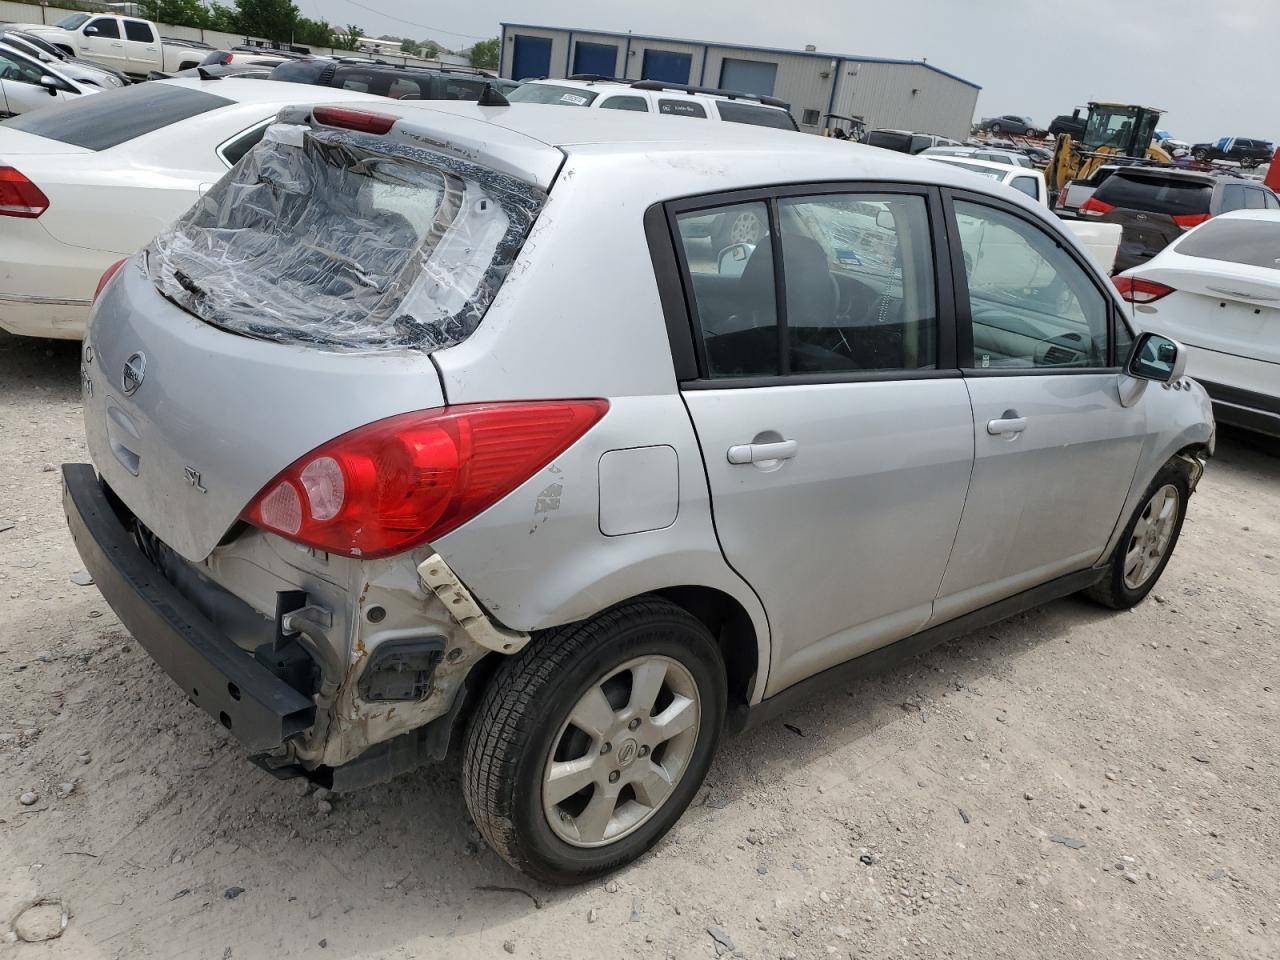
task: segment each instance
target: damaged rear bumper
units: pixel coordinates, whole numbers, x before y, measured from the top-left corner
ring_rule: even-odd
[[[276,751],[282,743],[313,726],[315,705],[247,653],[217,628],[159,572],[125,526],[91,464],[63,464],[63,503],[68,525],[80,555],[106,601],[133,636],[194,703],[227,727],[252,754]]]

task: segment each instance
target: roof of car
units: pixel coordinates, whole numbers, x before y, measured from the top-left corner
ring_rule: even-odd
[[[1015,171],[1020,175],[1035,176],[1039,171],[1017,164],[996,162],[968,156],[956,156],[951,154],[923,151],[922,154],[937,162],[948,163],[961,163],[999,171],[1010,172]]]
[[[689,192],[726,190],[761,182],[875,180],[949,185],[968,190],[983,189],[1032,209],[1039,209],[1027,196],[993,181],[987,188],[975,186],[971,172],[897,152],[856,143],[749,124],[703,122],[691,118],[617,111],[575,109],[549,104],[515,103],[505,107],[482,107],[471,101],[415,101],[381,100],[370,110],[403,117],[407,126],[430,131],[434,142],[448,142],[453,135],[463,144],[503,145],[524,153],[524,163],[536,145],[574,155],[609,155],[611,170],[628,155],[643,163],[659,163],[670,169],[669,188],[677,192],[688,187]],[[524,168],[546,171],[546,157]],[[494,125],[508,132],[509,136],[495,136]]]
[[[738,100],[746,104],[767,107],[771,109],[787,110],[781,101],[773,102],[773,98],[763,97],[731,90],[706,87],[694,87],[682,84],[660,85],[661,81],[650,81],[594,75],[578,75],[568,78],[540,78],[523,81],[528,84],[557,86],[593,90],[602,85],[624,89],[628,88],[658,93],[665,97],[709,98],[716,100]]]
[[[257,103],[287,105],[297,102],[311,104],[329,101],[354,99],[371,101],[379,104],[396,102],[370,94],[362,93],[352,97],[357,92],[313,85],[287,82],[264,83],[260,80],[233,76],[207,80],[195,78],[172,78],[148,82],[180,86],[216,95],[238,103]],[[109,91],[115,95],[128,94],[129,90],[141,89],[145,85],[135,85],[119,91]]]

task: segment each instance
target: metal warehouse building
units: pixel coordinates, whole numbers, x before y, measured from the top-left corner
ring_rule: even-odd
[[[716,43],[628,34],[502,23],[500,75],[508,79],[562,78],[578,73],[716,87],[778,97],[788,103],[802,131],[820,133],[827,114],[864,116],[868,127],[900,128],[963,139],[968,135],[980,86],[924,62]]]

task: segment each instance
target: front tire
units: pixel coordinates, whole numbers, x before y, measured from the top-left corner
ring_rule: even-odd
[[[631,862],[656,844],[684,812],[707,773],[722,729],[727,699],[725,670],[720,651],[705,625],[681,608],[655,597],[624,602],[592,619],[538,634],[524,651],[502,663],[488,685],[468,728],[464,759],[464,797],[478,828],[492,848],[513,866],[548,884],[576,883],[607,873]]]
[[[1117,610],[1132,608],[1145,599],[1157,583],[1177,544],[1185,517],[1190,490],[1186,473],[1175,462],[1165,465],[1145,492],[1116,546],[1105,577],[1085,592],[1095,601]]]

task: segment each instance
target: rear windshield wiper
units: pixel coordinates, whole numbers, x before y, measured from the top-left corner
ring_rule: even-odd
[[[174,269],[174,277],[181,287],[194,296],[201,297],[207,297],[207,292],[185,273],[183,271]]]

